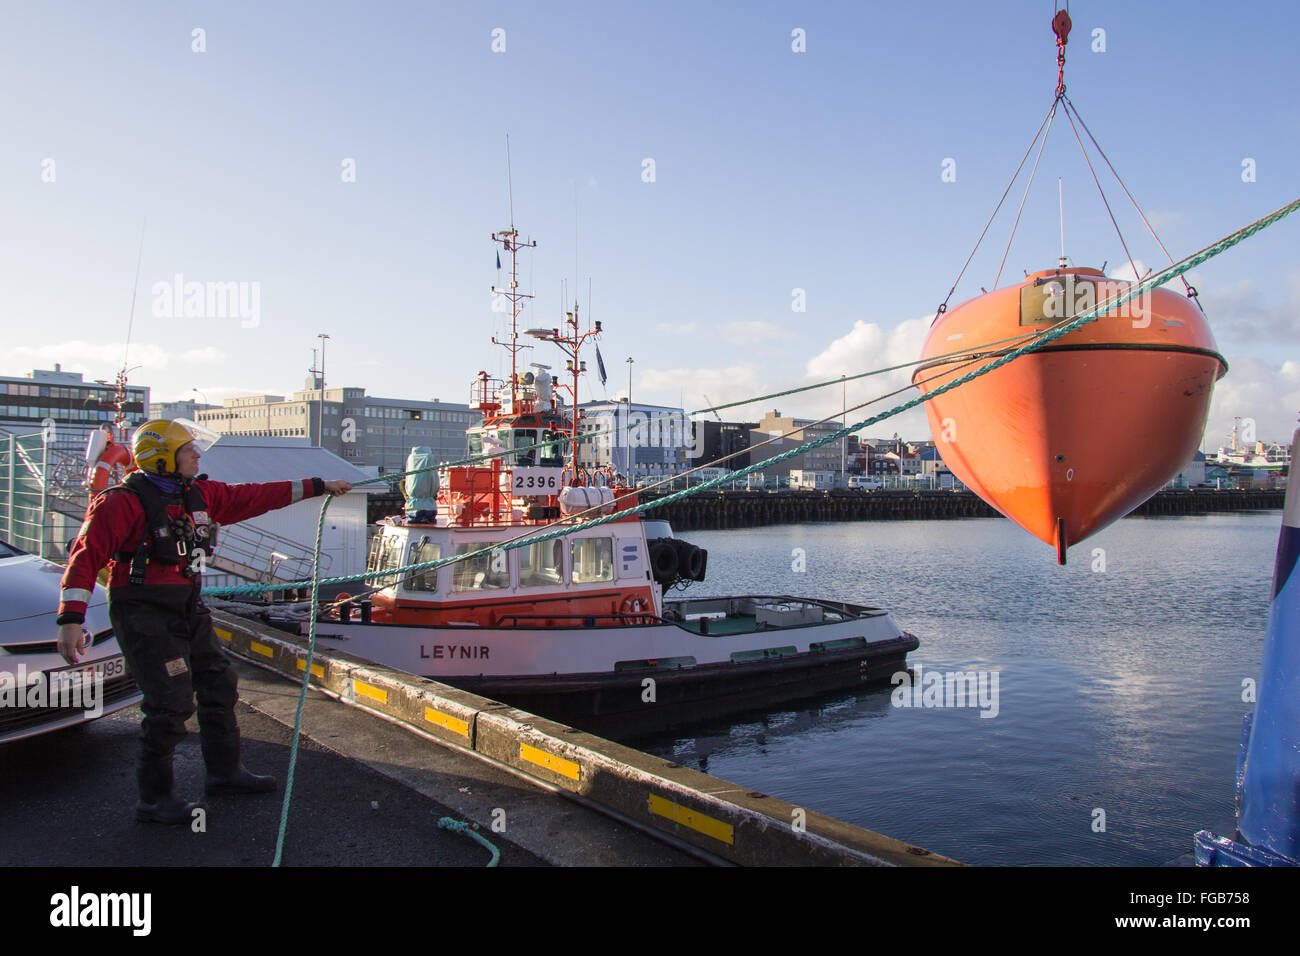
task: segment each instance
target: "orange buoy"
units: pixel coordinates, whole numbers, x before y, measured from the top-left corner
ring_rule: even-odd
[[[1228,371],[1204,316],[1194,303],[1177,293],[1158,287],[1046,346],[925,403],[939,454],[954,475],[998,511],[1056,549],[1059,563],[1064,564],[1067,549],[1129,513],[1175,476],[1192,460],[1203,434],[1215,382]],[[1020,283],[974,298],[941,315],[932,326],[912,382],[928,392],[978,367],[953,353],[1045,329],[1122,293],[1131,283],[1107,278],[1096,269],[1068,267],[1037,272]]]

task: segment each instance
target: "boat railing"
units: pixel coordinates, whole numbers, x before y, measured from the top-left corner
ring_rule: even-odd
[[[580,626],[587,627],[610,626],[642,626],[681,623],[666,620],[656,615],[645,612],[630,613],[590,614],[513,614],[503,615],[496,619],[496,627],[522,627],[533,626],[541,628],[548,628],[552,626],[549,622],[560,621],[571,621],[582,622]],[[609,621],[614,623],[601,625],[597,621]]]
[[[878,616],[889,613],[883,609],[844,602],[788,595],[740,595],[732,597],[705,597],[666,601],[665,605],[685,615],[728,613],[752,613],[752,607],[756,604],[802,604],[816,606],[852,618]]]

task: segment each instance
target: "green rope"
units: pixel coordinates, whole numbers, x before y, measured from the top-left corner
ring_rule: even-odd
[[[272,867],[280,867],[288,816],[292,795],[302,720],[306,693],[310,680],[315,644],[316,611],[318,592],[318,576],[321,544],[325,514],[333,495],[327,493],[322,502],[318,519],[314,548],[312,596],[312,611],[309,629],[307,653],[304,669],[304,676],[296,709],[292,742],[274,858]]]
[[[500,859],[500,852],[493,844],[479,833],[477,825],[459,821],[449,817],[441,817],[438,822],[438,827],[459,832],[474,839],[490,851],[492,856],[486,867],[497,867]]]

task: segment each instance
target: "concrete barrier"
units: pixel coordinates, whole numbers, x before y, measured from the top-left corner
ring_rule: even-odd
[[[633,821],[649,830],[664,833],[730,862],[750,866],[805,865],[957,866],[958,862],[916,847],[471,693],[356,658],[334,649],[317,648],[312,661],[311,685],[344,702],[408,726],[437,740],[507,766],[524,776],[579,797]],[[300,683],[307,656],[306,641],[260,623],[218,612],[213,615],[217,634],[230,653]]]

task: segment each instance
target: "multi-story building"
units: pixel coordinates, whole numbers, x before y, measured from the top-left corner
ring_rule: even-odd
[[[938,449],[933,443],[929,443],[920,449],[916,457],[920,464],[920,475],[924,477],[931,477],[936,487],[949,488],[954,485],[955,479],[950,470],[944,462]]]
[[[220,408],[196,411],[195,421],[217,433],[269,437],[306,438],[310,446],[323,447],[359,467],[371,469],[379,475],[403,471],[411,447],[428,446],[439,460],[452,461],[466,457],[466,429],[481,421],[481,415],[464,404],[369,396],[362,387],[321,388],[320,379],[312,378],[289,398],[279,395],[257,395],[226,399]]]
[[[634,403],[622,402],[593,402],[583,405],[582,431],[586,433],[613,432],[581,443],[578,463],[587,468],[612,468],[630,480],[671,477],[685,470],[694,445],[692,423],[680,408]]]
[[[15,434],[42,432],[53,421],[55,432],[83,445],[87,434],[98,426],[112,423],[116,416],[114,384],[105,382],[85,382],[81,373],[64,372],[58,363],[53,370],[35,370],[25,377],[0,377],[0,430]],[[149,387],[127,387],[124,409],[127,424],[132,428],[148,419]]]
[[[749,452],[751,431],[757,428],[757,423],[726,422],[715,420],[699,420],[693,422],[695,441],[693,451],[698,450],[698,454],[687,454],[686,467],[693,468],[710,465],[723,459],[718,466],[733,471],[751,465],[751,456]]]
[[[197,411],[214,409],[219,407],[189,399],[171,402],[149,402],[149,419],[187,419],[191,421],[197,421],[196,417]]]
[[[777,409],[767,413],[757,425],[756,431],[763,433],[752,440],[751,445],[768,437],[779,435],[788,435],[788,440],[798,444],[823,437],[836,431],[842,426],[836,421],[818,422],[781,415]],[[788,467],[772,473],[787,473],[791,469],[813,471],[832,471],[838,475],[847,468],[848,445],[842,440],[817,447],[784,463]],[[775,443],[755,452],[756,461],[778,452]]]

